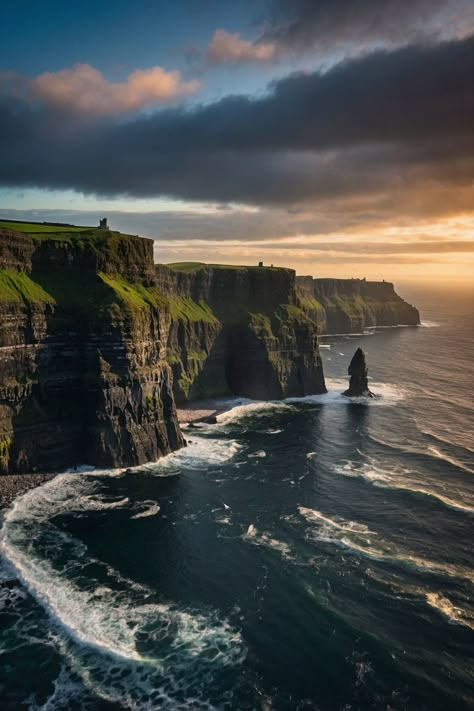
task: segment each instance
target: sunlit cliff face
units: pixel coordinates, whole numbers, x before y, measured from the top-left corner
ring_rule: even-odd
[[[43,219],[93,224],[106,214],[115,229],[156,239],[156,261],[197,261],[254,264],[260,261],[293,267],[299,272],[327,276],[468,282],[473,273],[473,143],[474,109],[471,66],[474,43],[474,9],[467,0],[317,0],[259,0],[229,4],[210,0],[196,13],[189,3],[94,3],[88,0],[50,15],[47,7],[32,10],[27,24],[13,2],[0,16],[11,29],[0,50],[0,217]],[[40,29],[47,51],[38,56],[33,41]]]

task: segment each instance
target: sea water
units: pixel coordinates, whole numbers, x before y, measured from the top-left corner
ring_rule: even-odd
[[[370,330],[361,336],[322,338],[328,394],[272,403],[236,402],[232,410],[219,416],[217,424],[185,429],[189,447],[138,469],[66,472],[18,499],[2,516],[0,536],[0,709],[316,709],[327,710],[408,709],[429,711],[473,708],[474,688],[474,452],[472,396],[472,300],[461,294],[433,295],[421,292],[415,297],[425,323],[421,327]],[[349,400],[343,397],[348,362],[359,345],[367,354],[374,400]]]

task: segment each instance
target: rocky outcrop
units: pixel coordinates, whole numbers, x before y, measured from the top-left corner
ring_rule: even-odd
[[[374,397],[373,393],[369,390],[368,383],[368,369],[366,363],[364,351],[358,347],[351,361],[348,369],[348,373],[350,377],[349,387],[343,394],[344,396],[351,397]]]
[[[170,315],[153,286],[154,280],[152,245],[149,241],[111,233],[105,238],[93,231],[72,238],[67,235],[38,239],[3,230],[0,239],[0,472],[15,472],[53,470],[84,463],[107,467],[132,465],[152,460],[183,445],[183,439],[178,426],[172,388],[172,370],[165,358]]]
[[[421,322],[418,310],[406,302],[395,292],[393,284],[389,282],[373,282],[362,279],[315,279],[306,276],[296,278],[297,289],[301,307],[318,325],[320,333],[331,334],[361,333],[367,328],[372,327],[406,325],[416,326]]]
[[[230,395],[239,395],[255,399],[272,399],[326,392],[317,339],[317,327],[299,306],[295,288],[295,274],[293,270],[272,268],[193,265],[172,269],[163,265],[156,265],[158,289],[169,299],[172,321],[168,341],[167,359],[173,369],[175,398],[179,404],[196,399]]]

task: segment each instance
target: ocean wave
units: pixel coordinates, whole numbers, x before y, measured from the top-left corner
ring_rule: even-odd
[[[370,406],[385,406],[395,404],[406,397],[406,393],[404,389],[391,383],[370,382],[370,388],[376,397],[372,398],[348,398],[342,394],[348,387],[348,380],[340,378],[326,378],[327,393],[297,397],[286,398],[284,402],[292,404],[305,403],[312,404],[310,403],[327,405],[349,406],[354,403]]]
[[[459,624],[474,630],[474,616],[466,610],[453,604],[445,595],[435,592],[425,592],[426,603],[441,613],[450,623]]]
[[[274,411],[291,411],[290,406],[284,401],[253,401],[249,400],[244,404],[239,405],[226,412],[218,414],[216,418],[219,425],[226,425],[235,423],[242,419],[258,415],[270,413]]]
[[[169,693],[191,693],[191,687],[198,687],[196,675],[199,671],[211,675],[218,669],[239,664],[245,656],[245,649],[239,632],[212,610],[197,610],[154,599],[154,592],[125,578],[112,568],[91,557],[87,546],[62,530],[57,529],[52,522],[57,515],[70,513],[89,505],[94,511],[98,501],[94,480],[89,476],[63,474],[18,498],[6,515],[0,534],[0,552],[28,591],[46,611],[53,623],[57,640],[73,669],[98,696],[118,703],[129,709],[124,700],[148,696],[152,690],[162,686]],[[94,570],[100,569],[100,579],[91,577],[90,568],[92,562]],[[88,568],[87,585],[82,584],[84,568]],[[169,702],[162,708],[179,708],[178,704]]]
[[[333,470],[337,473],[350,478],[358,478],[376,486],[387,489],[404,491],[416,495],[429,497],[449,508],[470,514],[474,514],[474,506],[462,501],[435,490],[427,488],[413,477],[414,472],[410,469],[394,467],[390,470],[379,466],[371,459],[369,462],[355,465],[349,460],[340,465],[334,465]],[[459,496],[465,498],[467,492],[459,492]]]
[[[293,558],[290,546],[286,543],[272,537],[269,533],[263,532],[259,532],[253,524],[250,524],[245,534],[242,536],[243,540],[247,541],[257,546],[270,549],[276,551],[284,558],[290,560]]]
[[[436,328],[441,326],[441,324],[437,322],[426,320],[422,320],[420,324],[421,327],[428,328]]]
[[[388,441],[369,433],[368,435],[369,439],[383,447],[405,454],[409,454],[419,456],[426,458],[440,460],[449,464],[455,468],[466,473],[474,474],[474,470],[466,465],[458,459],[440,451],[439,449],[429,445],[425,448],[418,447],[413,444],[407,444],[406,441],[402,442]]]
[[[364,524],[338,517],[331,517],[317,510],[299,506],[297,512],[311,525],[305,537],[309,541],[333,544],[357,555],[361,555],[370,559],[402,566],[412,566],[425,573],[435,573],[466,580],[474,584],[474,570],[454,565],[433,561],[402,552],[393,545],[381,540],[378,533],[370,529]]]
[[[234,457],[241,450],[241,445],[233,439],[215,439],[194,434],[189,438],[187,446],[167,455],[156,461],[141,465],[129,470],[135,472],[146,471],[154,476],[163,477],[179,474],[181,469],[206,469],[210,466],[218,466]]]
[[[151,517],[156,516],[160,512],[161,508],[157,502],[153,501],[144,501],[139,505],[142,510],[130,517],[133,519],[137,519]]]

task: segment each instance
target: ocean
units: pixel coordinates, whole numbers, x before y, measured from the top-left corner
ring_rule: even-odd
[[[0,515],[0,710],[227,709],[362,711],[373,710],[460,711],[474,708],[474,541],[473,300],[464,293],[421,289],[399,291],[421,309],[423,326],[372,330],[358,336],[321,338],[329,394],[275,403],[233,402],[233,409],[219,416],[217,424],[185,429],[188,447],[157,462],[132,470],[66,472],[17,499],[14,506]],[[340,394],[347,386],[347,366],[358,345],[366,352],[374,400],[350,401]]]

